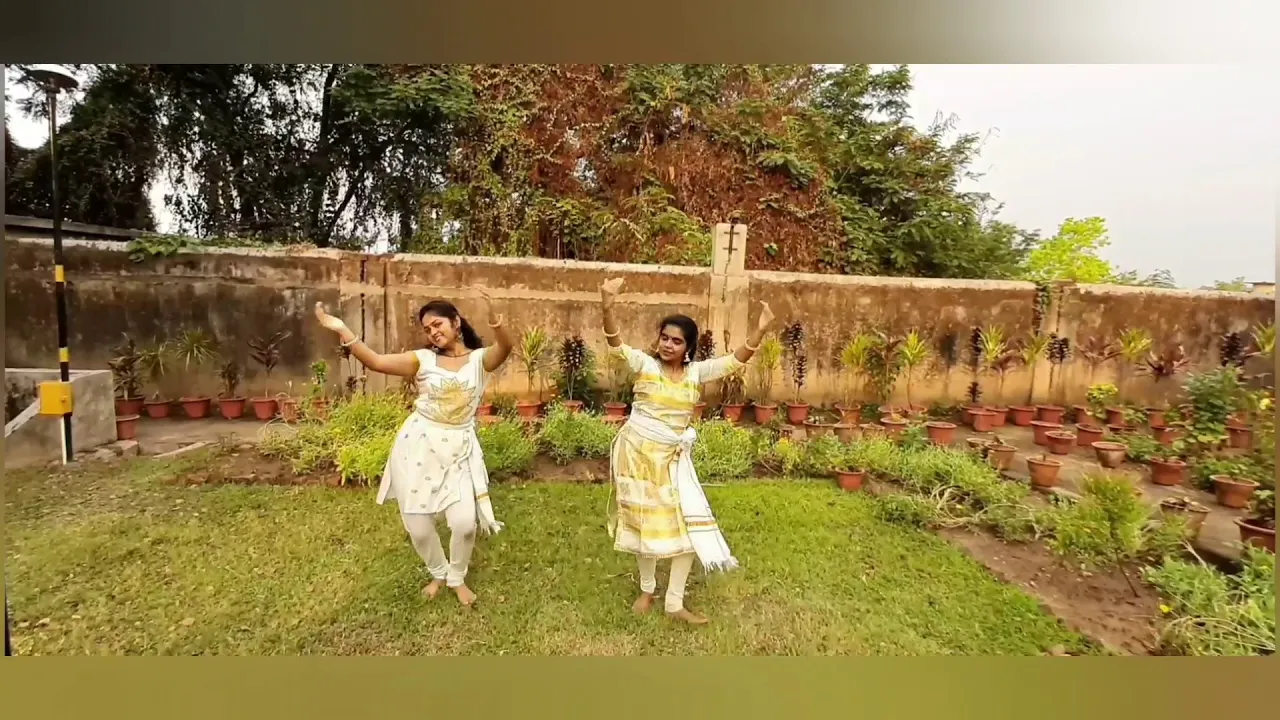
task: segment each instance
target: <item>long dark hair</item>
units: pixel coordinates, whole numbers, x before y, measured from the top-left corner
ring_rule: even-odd
[[[691,318],[682,314],[673,314],[662,319],[658,325],[659,334],[666,326],[674,326],[680,329],[686,342],[686,353],[682,364],[688,364],[694,359],[699,331],[697,323]]]
[[[424,316],[431,315],[441,317],[451,322],[457,319],[459,326],[459,333],[466,348],[470,350],[475,350],[484,347],[483,341],[473,328],[452,303],[442,300],[433,300],[422,306],[418,314],[418,321],[421,326]]]

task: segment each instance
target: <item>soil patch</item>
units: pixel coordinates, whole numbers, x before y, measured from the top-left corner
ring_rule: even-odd
[[[1137,577],[1137,569],[1127,570],[1138,593],[1137,597],[1119,570],[1087,573],[1065,563],[1040,543],[1020,544],[1004,542],[988,534],[958,529],[940,531],[940,535],[964,550],[1004,582],[1018,586],[1041,601],[1045,608],[1072,629],[1097,641],[1110,650],[1131,654],[1152,654],[1157,634],[1155,624],[1159,614],[1159,598],[1157,592]]]
[[[294,473],[288,462],[265,456],[253,449],[242,449],[218,455],[210,460],[209,465],[179,479],[182,483],[192,485],[238,484],[290,486],[306,485],[341,486],[339,472],[332,471],[300,475]]]
[[[532,468],[521,476],[522,480],[540,482],[571,482],[604,483],[609,480],[608,458],[575,459],[564,465],[556,463],[552,458],[539,454],[535,459]]]

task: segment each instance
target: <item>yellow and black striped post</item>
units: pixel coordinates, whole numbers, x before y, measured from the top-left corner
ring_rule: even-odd
[[[70,395],[70,359],[66,297],[66,283],[62,237],[62,209],[58,181],[57,138],[57,102],[58,88],[51,83],[46,86],[49,114],[51,180],[52,220],[56,316],[57,326],[59,373],[66,393]],[[68,401],[66,409],[61,418],[63,439],[63,464],[69,463],[74,457],[72,434],[72,406]]]

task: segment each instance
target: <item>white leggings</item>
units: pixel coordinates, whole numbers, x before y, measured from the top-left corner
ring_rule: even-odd
[[[461,498],[437,515],[401,513],[402,521],[415,550],[424,561],[433,580],[444,580],[449,588],[457,587],[464,584],[476,537],[477,521],[474,497],[469,493],[462,493]],[[435,525],[439,514],[444,516],[450,531],[450,551],[447,560]]]
[[[673,613],[678,612],[683,609],[683,599],[686,582],[695,558],[694,552],[671,557],[670,572],[664,604],[666,612]],[[651,556],[637,555],[640,577],[640,584],[642,592],[652,594],[656,589],[656,573],[657,559]]]

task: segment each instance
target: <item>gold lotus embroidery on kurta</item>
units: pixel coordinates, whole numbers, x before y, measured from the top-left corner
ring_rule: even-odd
[[[446,425],[462,425],[470,419],[473,390],[467,383],[455,378],[447,378],[437,383],[432,383],[427,393],[426,412],[430,420]]]

